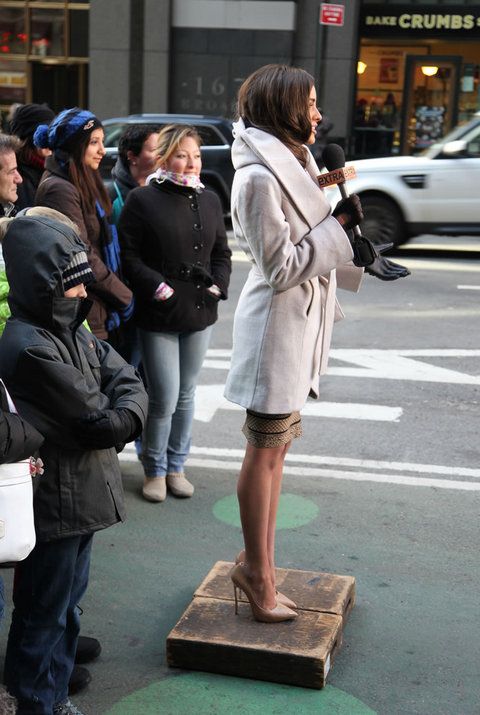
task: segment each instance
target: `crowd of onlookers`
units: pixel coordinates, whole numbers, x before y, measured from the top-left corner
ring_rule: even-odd
[[[105,152],[103,124],[89,111],[74,107],[55,114],[47,105],[17,105],[0,140],[0,236],[3,259],[0,275],[0,398],[0,463],[5,464],[41,457],[44,474],[34,477],[33,505],[37,543],[25,559],[15,564],[13,607],[4,670],[5,689],[0,692],[0,711],[29,715],[82,715],[69,697],[87,684],[91,676],[83,664],[98,656],[101,646],[97,639],[79,636],[79,604],[87,587],[93,533],[125,519],[121,475],[116,454],[133,439],[144,471],[141,495],[150,502],[163,503],[168,492],[179,498],[191,497],[195,491],[183,468],[190,449],[195,387],[217,315],[218,302],[227,298],[231,263],[220,200],[201,183],[201,139],[194,127],[134,125],[126,129],[119,143],[119,155],[108,190],[98,171]]]

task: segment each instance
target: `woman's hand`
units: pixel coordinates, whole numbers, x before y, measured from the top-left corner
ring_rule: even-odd
[[[332,214],[344,229],[346,231],[350,230],[362,222],[364,217],[360,200],[357,194],[353,194],[340,200],[333,211]]]
[[[172,297],[174,293],[174,289],[166,283],[162,282],[157,288],[154,295],[154,300],[159,301],[165,301]]]

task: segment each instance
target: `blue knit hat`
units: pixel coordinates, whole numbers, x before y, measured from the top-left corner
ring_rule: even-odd
[[[75,108],[66,109],[59,113],[49,125],[45,124],[40,124],[37,128],[33,136],[34,145],[39,148],[50,148],[56,155],[59,151],[70,153],[72,148],[86,133],[90,134],[94,129],[103,127],[101,123],[94,114],[89,111],[74,107]]]

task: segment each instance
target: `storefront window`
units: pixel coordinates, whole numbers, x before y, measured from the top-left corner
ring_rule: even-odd
[[[405,4],[390,3],[386,6],[377,4],[362,4],[360,23],[360,45],[354,127],[353,131],[354,145],[352,152],[357,156],[380,156],[395,153],[407,154],[419,152],[446,134],[458,123],[467,121],[480,107],[480,6],[474,4],[438,7],[434,3],[422,5],[418,2],[411,9]]]
[[[31,41],[30,54],[41,57],[50,56],[65,57],[65,29],[64,14],[63,10],[51,9],[32,9],[31,16]]]
[[[366,45],[361,48],[360,59],[357,68],[357,92],[354,127],[356,156],[387,155],[400,152],[400,134],[404,96],[404,87],[406,76],[406,57],[410,54],[427,53],[427,48],[410,46]]]
[[[0,55],[25,54],[27,45],[27,37],[25,25],[25,10],[21,8],[13,8],[0,7]]]
[[[88,10],[69,10],[69,37],[70,41],[69,52],[70,56],[75,57],[88,57],[88,50],[89,46],[88,41],[88,29],[89,15]]]
[[[7,61],[0,57],[0,98],[1,128],[5,130],[9,112],[13,105],[25,103],[26,99],[27,85],[27,79],[26,62],[9,60]]]

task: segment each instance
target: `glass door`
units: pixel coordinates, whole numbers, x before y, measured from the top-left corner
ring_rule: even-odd
[[[462,60],[460,56],[410,55],[407,59],[405,78],[404,103],[404,113],[402,125],[402,137],[401,141],[403,154],[416,154],[440,139],[454,127],[457,121],[457,113],[460,69]]]

